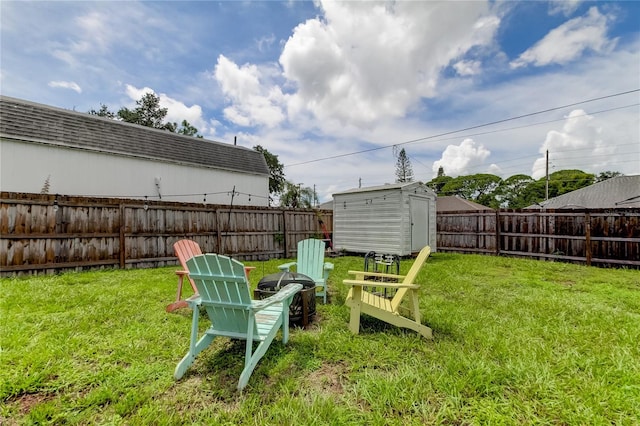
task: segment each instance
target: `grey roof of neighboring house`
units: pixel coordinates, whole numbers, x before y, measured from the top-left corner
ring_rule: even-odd
[[[598,208],[602,209],[611,208],[640,208],[640,175],[633,175],[631,176],[618,176],[559,196],[540,203],[543,208],[559,209],[566,208]],[[535,205],[527,208],[540,208],[540,206]]]
[[[472,211],[493,210],[491,208],[472,201],[468,200],[455,196],[443,196],[437,198],[436,203],[436,208],[437,212],[456,211]]]
[[[263,155],[257,151],[247,148],[174,133],[96,116],[30,102],[0,95],[0,138],[65,147],[175,163],[264,175],[269,175],[269,170]]]
[[[332,198],[331,200],[324,202],[319,205],[319,209],[328,210],[333,210],[334,206],[334,201]]]

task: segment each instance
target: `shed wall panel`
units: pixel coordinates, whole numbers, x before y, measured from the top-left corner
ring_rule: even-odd
[[[436,242],[435,193],[423,193],[414,191],[420,184],[415,184],[405,191],[401,188],[394,188],[371,191],[366,189],[361,192],[351,192],[334,195],[334,249],[350,252],[363,253],[374,251],[404,256],[412,253],[412,233],[410,203],[409,197],[427,198],[428,202],[428,212],[429,218],[427,239],[434,250]]]

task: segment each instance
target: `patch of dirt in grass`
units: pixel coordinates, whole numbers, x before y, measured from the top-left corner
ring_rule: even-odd
[[[314,393],[320,393],[332,395],[341,395],[344,391],[343,383],[346,379],[346,366],[343,364],[337,364],[323,363],[320,368],[310,373],[306,379],[306,387],[310,389]]]
[[[173,412],[181,413],[187,415],[195,411],[210,409],[212,404],[215,404],[218,409],[227,412],[234,412],[238,410],[241,403],[236,394],[237,377],[226,385],[222,385],[216,380],[215,384],[208,386],[209,380],[197,375],[193,375],[177,382],[169,388],[158,398],[170,405]]]
[[[29,413],[34,406],[35,406],[53,399],[54,395],[43,393],[36,393],[34,394],[25,394],[19,395],[9,401],[16,404],[19,412],[24,415]],[[0,423],[1,425],[6,423]]]

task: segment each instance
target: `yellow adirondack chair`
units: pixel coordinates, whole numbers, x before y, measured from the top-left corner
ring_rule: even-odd
[[[324,241],[316,239],[306,239],[298,242],[297,249],[297,262],[291,262],[277,266],[282,271],[289,271],[295,265],[296,271],[313,279],[316,284],[316,297],[323,297],[323,301],[326,305],[327,299],[327,281],[329,273],[334,269],[334,265],[329,262],[324,262],[325,246]]]
[[[361,313],[363,313],[397,326],[414,330],[426,338],[432,338],[432,329],[420,323],[420,316],[418,294],[420,286],[414,283],[418,273],[430,254],[430,247],[426,246],[420,252],[406,276],[392,274],[355,271],[349,271],[349,275],[355,275],[355,279],[347,279],[342,282],[351,287],[344,303],[351,308],[349,329],[355,334],[359,333]],[[398,290],[392,299],[387,299],[368,290],[374,287],[388,288]],[[406,295],[409,299],[409,306],[413,319],[400,315],[399,309]],[[396,278],[400,282],[392,282],[372,281],[372,278]]]
[[[246,385],[259,360],[263,357],[280,328],[284,344],[288,342],[289,320],[289,306],[294,295],[302,289],[302,285],[293,283],[286,286],[277,293],[266,299],[256,301],[251,299],[244,266],[239,262],[222,255],[205,254],[193,257],[186,262],[190,277],[194,282],[198,291],[198,297],[186,300],[193,309],[189,351],[177,365],[174,374],[175,379],[180,379],[194,362],[197,355],[209,346],[215,337],[219,336],[246,341],[245,362],[237,387],[241,391]],[[211,324],[198,340],[200,309],[202,305]],[[253,350],[254,341],[260,344]]]

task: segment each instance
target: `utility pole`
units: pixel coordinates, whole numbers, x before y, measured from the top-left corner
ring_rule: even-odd
[[[313,200],[315,207],[319,207],[317,206],[319,205],[316,191],[316,184],[314,184],[313,188],[314,200]]]
[[[546,150],[546,174],[545,172],[546,178],[546,184],[545,197],[545,201],[549,199],[549,152],[550,151]]]

